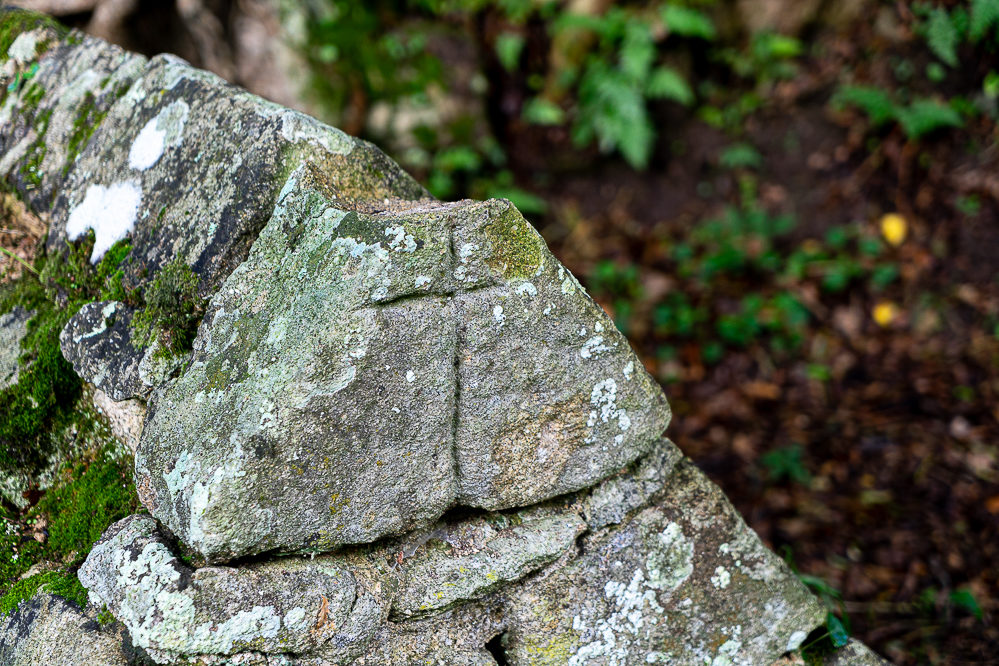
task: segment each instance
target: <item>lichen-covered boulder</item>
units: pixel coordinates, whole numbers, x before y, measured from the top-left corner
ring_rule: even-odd
[[[33,312],[20,307],[15,307],[10,312],[0,315],[0,390],[16,383],[19,372],[20,364],[19,360],[22,354],[21,342],[27,334],[27,323],[33,314]]]
[[[21,68],[0,109],[0,124],[9,124],[0,135],[0,171],[38,211],[52,211],[47,246],[54,253],[93,230],[95,237],[91,258],[95,263],[118,241],[128,238],[132,249],[121,267],[123,288],[130,291],[148,284],[165,265],[177,260],[189,266],[198,277],[201,294],[207,297],[242,260],[266,220],[289,173],[307,158],[320,168],[342,198],[409,199],[427,197],[425,190],[378,149],[304,115],[269,103],[168,55],[149,61],[95,39],[42,26],[16,37],[5,66]],[[87,337],[88,344],[67,347],[77,372],[117,400],[147,396],[149,377],[139,377],[139,359],[148,355],[125,324]],[[80,332],[94,325],[84,310],[70,326]],[[134,312],[127,305],[117,305],[118,319],[126,323]],[[25,14],[4,11],[0,20]]]
[[[85,378],[105,393],[113,400],[119,401],[147,393],[153,387],[143,382],[139,371],[140,365],[147,352],[132,345],[130,324],[134,313],[132,309],[117,301],[102,301],[85,304],[60,333],[60,347],[64,358],[72,364],[76,373]]]
[[[510,663],[542,665],[615,664],[621,666],[663,663],[752,665],[769,663],[782,654],[798,648],[810,632],[824,621],[825,609],[743,522],[721,492],[688,462],[679,464],[660,499],[610,530],[597,530],[583,538],[583,554],[563,568],[553,568],[525,581],[510,595],[505,642]]]
[[[494,509],[523,506],[589,486],[645,454],[666,427],[670,414],[664,396],[608,317],[549,252],[541,238],[508,201],[362,206],[343,200],[318,168],[296,170],[246,261],[229,277],[209,304],[189,367],[155,396],[135,461],[141,501],[178,536],[213,562],[270,550],[330,550],[346,544],[363,543],[430,524],[454,504]]]
[[[19,33],[11,42],[6,54],[1,54],[6,96],[0,109],[0,172],[37,211],[48,211],[57,192],[61,190],[78,157],[94,130],[114,102],[127,91],[146,63],[146,59],[100,40],[74,32],[69,32],[40,16],[19,10],[0,10],[0,22],[8,29],[13,25],[38,26]]]
[[[39,592],[19,605],[10,615],[0,618],[0,663],[4,666],[38,666],[52,664],[62,666],[126,666],[133,663],[130,647],[119,631],[101,626],[95,619],[92,612],[85,612],[61,597],[43,592]]]
[[[344,662],[362,652],[387,612],[354,574],[328,558],[278,560],[236,568],[220,567],[191,568],[174,555],[152,517],[135,514],[113,525],[94,547],[78,574],[96,607],[104,605],[125,625],[134,644],[146,650],[158,663],[178,663],[248,652],[269,655],[319,652],[331,661]]]
[[[659,440],[651,452],[621,472],[588,489],[524,510],[456,517],[394,539],[311,558],[291,556],[234,568],[214,566],[193,570],[180,562],[149,516],[134,516],[112,527],[90,555],[80,574],[95,603],[105,603],[129,630],[135,642],[164,664],[177,661],[183,648],[192,663],[329,665],[334,664],[495,664],[495,656],[510,664],[611,664],[625,666],[653,663],[768,664],[797,647],[825,619],[825,610],[777,557],[765,548],[714,486],[677,452],[671,441]],[[312,622],[336,616],[335,626],[364,626],[347,637],[307,640],[285,633],[290,605],[310,608]],[[345,598],[333,596],[315,571],[334,575]],[[240,639],[218,638],[219,631],[234,634],[238,618],[244,628]],[[272,614],[256,606],[281,606]]]

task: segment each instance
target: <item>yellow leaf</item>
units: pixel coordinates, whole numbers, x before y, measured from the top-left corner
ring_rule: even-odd
[[[908,227],[906,220],[900,215],[896,213],[890,213],[883,215],[880,221],[880,226],[881,232],[886,241],[893,246],[899,246],[906,238]]]
[[[899,314],[899,309],[894,303],[883,301],[874,306],[872,313],[872,317],[879,326],[883,327],[887,327],[896,319]]]

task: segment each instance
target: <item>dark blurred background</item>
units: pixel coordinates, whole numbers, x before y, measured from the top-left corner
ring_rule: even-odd
[[[892,2],[873,0],[670,0],[614,3],[607,0],[303,0],[14,0],[138,52],[173,52],[250,90],[376,142],[442,199],[505,197],[515,202],[630,339],[671,400],[675,413],[670,435],[724,490],[762,539],[785,557],[850,632],[898,663],[995,663],[999,649],[999,215],[999,0]]]

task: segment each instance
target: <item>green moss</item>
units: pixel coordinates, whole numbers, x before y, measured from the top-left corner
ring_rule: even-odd
[[[486,261],[490,266],[501,273],[508,279],[532,277],[543,262],[544,246],[542,239],[511,203],[504,203],[507,209],[497,216],[493,216],[483,229],[491,244],[491,254]]]
[[[39,277],[26,273],[19,280],[0,287],[0,312],[7,312],[17,305],[36,312],[27,325],[28,331],[22,342],[21,370],[17,383],[0,390],[0,470],[38,470],[49,452],[48,437],[67,417],[80,394],[82,383],[61,353],[58,336],[66,323],[84,304],[101,298],[128,297],[123,287],[121,266],[131,251],[127,241],[120,242],[110,249],[97,267],[90,266],[89,257],[94,242],[91,232],[82,242],[72,246],[64,253],[54,257],[41,257],[35,264]]]
[[[191,347],[203,311],[204,301],[198,294],[198,278],[188,265],[177,259],[163,267],[143,291],[145,307],[136,313],[132,320],[134,343],[145,347],[158,339],[165,354],[180,354]]]
[[[31,188],[36,188],[41,185],[42,177],[42,164],[47,153],[45,138],[53,110],[47,109],[37,114],[32,121],[37,137],[29,149],[20,168],[20,174],[25,184]]]
[[[68,29],[44,14],[20,9],[6,8],[0,10],[0,62],[5,62],[8,58],[7,53],[9,48],[20,34],[38,28],[50,28],[54,30],[58,37],[62,38],[68,33]],[[36,54],[42,51],[36,50]],[[46,39],[43,43],[47,43]]]
[[[104,447],[91,458],[80,460],[64,469],[59,483],[49,490],[31,511],[31,515],[48,516],[48,539],[44,548],[50,558],[66,561],[80,562],[109,525],[135,512],[139,505],[137,494],[131,479],[131,456],[121,455],[110,447]]]
[[[21,602],[31,598],[40,590],[63,597],[81,607],[85,606],[87,602],[87,592],[73,572],[65,571],[50,571],[35,575],[17,582],[0,598],[0,617],[8,615],[15,610]]]

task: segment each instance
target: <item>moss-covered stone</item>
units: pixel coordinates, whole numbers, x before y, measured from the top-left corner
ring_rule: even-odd
[[[5,63],[9,59],[8,51],[20,35],[42,28],[50,30],[58,37],[63,37],[68,34],[69,30],[47,15],[32,11],[10,7],[2,7],[0,11],[0,63]],[[37,57],[47,47],[46,40],[43,38],[36,41],[33,50],[33,56]]]

